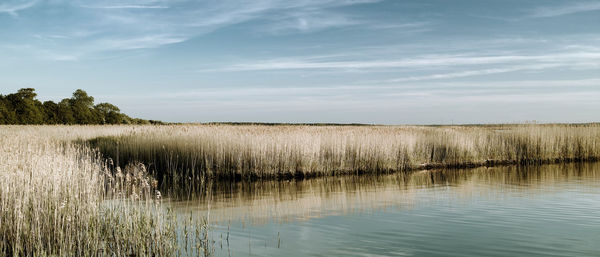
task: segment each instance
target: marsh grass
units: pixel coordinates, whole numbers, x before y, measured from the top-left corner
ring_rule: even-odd
[[[87,143],[121,165],[137,161],[145,163],[162,185],[171,188],[190,188],[203,183],[208,179],[234,180],[285,179],[346,174],[376,174],[434,168],[453,168],[518,164],[534,164],[597,160],[600,156],[600,126],[592,124],[586,125],[524,125],[478,126],[330,126],[190,125],[148,127],[116,136],[94,138]]]
[[[0,134],[0,256],[168,256],[209,254],[208,241],[204,235],[208,225],[199,220],[182,224],[173,212],[162,206],[154,180],[146,171],[144,166],[132,164],[113,172],[99,154],[87,148],[66,142],[65,139],[83,138],[100,135],[120,134],[132,129],[132,127],[67,127],[1,126]],[[182,236],[181,227],[200,231],[199,236]],[[202,249],[185,249],[180,246],[186,243],[201,245]]]
[[[145,126],[0,126],[0,256],[185,256],[208,255],[212,253],[207,218],[177,215],[162,203],[160,188],[188,192],[209,181],[228,180],[286,179],[347,174],[376,174],[432,168],[490,166],[502,164],[534,164],[597,160],[600,156],[600,126],[591,124],[583,126],[563,125],[465,126],[424,127],[420,126],[311,126],[211,125]],[[435,177],[421,176],[426,181]]]

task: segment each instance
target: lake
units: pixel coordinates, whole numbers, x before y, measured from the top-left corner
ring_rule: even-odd
[[[395,174],[376,176],[327,177],[300,181],[275,181],[250,183],[214,184],[207,196],[184,201],[171,200],[170,204],[179,214],[208,215],[216,256],[600,256],[600,164],[596,163],[519,167],[514,166],[457,170],[422,171],[408,174]]]

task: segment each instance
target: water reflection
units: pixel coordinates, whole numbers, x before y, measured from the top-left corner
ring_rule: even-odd
[[[490,200],[522,194],[533,196],[542,193],[550,193],[561,189],[563,183],[577,182],[577,186],[586,189],[586,185],[597,184],[600,171],[600,164],[586,163],[521,167],[516,166],[454,170],[424,171],[406,174],[402,173],[376,176],[353,176],[320,178],[300,181],[274,181],[247,183],[211,184],[208,194],[185,200],[170,199],[170,204],[177,212],[204,214],[209,212],[211,222],[222,224],[234,221],[252,225],[264,224],[270,222],[280,223],[294,221],[301,221],[328,216],[341,216],[353,213],[371,213],[389,209],[400,210],[409,210],[417,206],[432,204],[441,201],[469,201],[484,198]],[[572,187],[573,183],[563,186]]]

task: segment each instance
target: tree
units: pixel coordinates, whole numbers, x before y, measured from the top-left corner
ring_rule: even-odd
[[[57,103],[50,101],[41,102],[36,99],[37,95],[34,88],[21,88],[18,92],[4,96],[0,94],[0,124],[133,124],[146,124],[150,121],[139,119],[133,119],[122,113],[118,107],[109,103],[101,103],[94,106],[94,98],[90,96],[83,90],[79,89],[74,92],[71,98],[67,98]]]
[[[124,115],[120,113],[120,109],[116,106],[109,103],[102,103],[98,104],[94,107],[100,114],[102,118],[101,123],[102,124],[121,124],[123,123]]]
[[[68,99],[63,99],[58,105],[58,111],[57,115],[59,119],[62,124],[76,124],[72,109],[71,110],[70,100]]]
[[[73,94],[72,98],[69,101],[75,123],[80,124],[97,124],[98,119],[97,118],[92,111],[94,101],[94,97],[90,96],[84,91],[78,88]]]
[[[17,94],[20,98],[24,99],[28,99],[33,100],[37,95],[37,93],[35,93],[35,89],[33,88],[23,88],[18,90]]]
[[[43,104],[43,108],[45,115],[45,119],[44,123],[47,124],[57,124],[62,123],[60,119],[58,114],[59,112],[59,108],[58,104],[57,104],[52,101],[45,101]]]
[[[38,95],[34,91],[36,90],[32,88],[24,88],[19,90],[16,94],[11,94],[6,97],[12,106],[16,113],[17,121],[18,124],[44,124],[44,112],[40,109],[41,103],[34,98]]]
[[[4,98],[1,94],[0,96],[0,124],[9,124],[7,120],[8,113],[8,109],[5,104],[4,102]]]
[[[13,109],[8,100],[4,96],[0,95],[0,124],[16,124],[17,122],[16,115]]]

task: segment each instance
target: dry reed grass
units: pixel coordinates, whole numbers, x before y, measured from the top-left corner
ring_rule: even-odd
[[[374,173],[372,174],[435,168],[490,166],[501,164],[532,164],[595,160],[600,157],[600,125],[515,125],[493,126],[331,126],[189,125],[146,127],[118,136],[96,138],[88,141],[103,153],[121,164],[137,161],[147,164],[161,182],[169,187],[188,187],[192,185],[201,184],[209,178],[245,180],[260,178],[299,178],[328,175]]]
[[[136,130],[132,127],[0,126],[0,256],[154,256],[199,255],[207,252],[206,223],[198,222],[187,222],[184,229],[196,231],[196,235],[181,236],[180,223],[171,211],[164,209],[157,197],[156,184],[141,165],[131,165],[114,173],[109,170],[104,160],[95,151],[64,141],[78,138],[83,139],[101,135],[114,135]],[[182,249],[182,240],[199,247],[192,249]]]
[[[193,187],[211,178],[235,179],[304,177],[328,175],[370,173],[375,174],[438,167],[459,167],[519,163],[525,164],[596,160],[600,157],[600,125],[456,126],[436,127],[401,126],[281,126],[182,125],[178,126],[0,126],[0,256],[162,256],[210,254],[205,221],[178,218],[157,200],[157,178],[167,187]],[[80,144],[72,144],[74,140],[89,142],[113,160],[106,160],[96,152]]]

